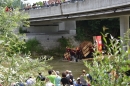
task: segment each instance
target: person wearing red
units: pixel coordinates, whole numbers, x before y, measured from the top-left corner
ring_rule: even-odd
[[[76,49],[76,53],[77,59],[82,59],[81,56],[81,50],[78,46]]]
[[[10,9],[7,5],[5,9],[6,12],[10,11]]]
[[[71,55],[71,53],[70,55],[71,49],[70,48],[66,47],[67,59],[68,60],[70,61],[71,59],[70,60]]]

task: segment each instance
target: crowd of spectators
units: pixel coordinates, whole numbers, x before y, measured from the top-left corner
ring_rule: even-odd
[[[82,0],[51,0],[47,1],[43,1],[42,4],[43,5],[39,5],[36,3],[31,4],[33,5],[29,4],[26,4],[24,8],[26,10],[33,9],[37,9],[45,7],[49,7],[56,6],[66,3],[75,2],[80,1],[84,1]]]
[[[60,74],[60,73],[59,71],[49,70],[48,69],[48,74],[45,76],[41,74],[43,73],[39,73],[37,77],[36,78],[32,77],[31,76],[26,79],[25,82],[18,82],[14,83],[16,82],[11,83],[11,85],[9,86],[91,86],[92,78],[93,77],[84,70],[82,70],[82,72],[80,76],[75,79],[74,78],[73,73],[72,75],[72,71],[68,70],[65,71]],[[40,83],[39,85],[37,84]],[[2,84],[0,85],[1,86],[2,86]]]

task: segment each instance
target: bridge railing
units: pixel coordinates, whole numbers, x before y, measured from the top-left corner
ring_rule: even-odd
[[[122,8],[123,9],[125,8],[127,11],[126,7],[130,7],[130,0],[118,0],[118,2],[114,0],[85,0],[83,1],[74,1],[60,4],[56,5],[51,5],[50,7],[46,7],[46,6],[34,8],[26,9],[24,12],[28,14],[29,14],[30,19],[38,19],[39,17],[39,21],[46,20],[44,21],[50,20],[51,17],[51,21],[52,20],[58,19],[79,18],[79,16],[80,14],[80,17],[84,17],[86,20],[86,16],[88,20],[89,17],[87,16],[92,16],[96,15],[107,14],[118,12],[122,12]]]
[[[54,3],[42,6],[36,6],[32,7],[34,6],[29,7],[25,7],[25,8],[19,10],[26,10],[24,11],[28,10],[37,9],[41,9],[46,7],[50,7],[57,6],[63,4],[75,3],[79,1],[85,1],[83,0],[70,0],[65,2],[59,3]]]

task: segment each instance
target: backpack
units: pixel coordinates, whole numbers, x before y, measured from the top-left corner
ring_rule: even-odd
[[[86,74],[86,75],[92,82],[92,76],[90,74]]]
[[[45,77],[41,76],[41,81],[45,81]]]
[[[45,81],[45,77],[41,75],[40,74],[37,78],[38,80]]]

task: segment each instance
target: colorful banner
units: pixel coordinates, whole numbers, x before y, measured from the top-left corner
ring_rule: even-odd
[[[102,40],[101,36],[93,36],[94,43],[95,43],[98,51],[101,52],[102,52]]]
[[[100,51],[101,53],[102,49],[102,41],[101,36],[96,36],[97,46],[98,51]]]

